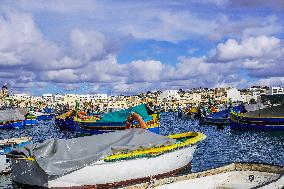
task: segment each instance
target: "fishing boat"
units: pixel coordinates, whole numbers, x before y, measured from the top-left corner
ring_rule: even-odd
[[[36,120],[39,121],[45,121],[52,120],[55,116],[55,114],[51,113],[36,112],[31,112],[37,117]]]
[[[25,116],[18,110],[16,109],[6,109],[4,110],[0,110],[0,129],[14,129],[14,128],[18,129],[23,127],[24,125]]]
[[[155,133],[159,133],[160,121],[160,114],[153,111],[148,108],[145,104],[142,104],[128,109],[107,113],[100,116],[88,116],[85,112],[79,111],[73,111],[57,116],[55,120],[56,125],[63,130],[67,130],[72,131],[79,133],[86,134],[100,134],[105,132],[109,132],[117,130],[124,130],[129,127],[129,123],[135,128],[140,126],[138,121],[145,123],[145,128]]]
[[[230,114],[233,112],[239,113],[243,113],[247,112],[244,105],[240,105],[232,108],[228,108],[224,110],[210,114],[207,116],[205,116],[200,119],[200,123],[203,124],[223,125],[229,125],[230,123]]]
[[[115,183],[124,183],[130,181],[147,179],[152,177],[169,174],[186,166],[191,162],[195,150],[198,143],[206,138],[204,134],[196,132],[191,132],[165,136],[154,133],[147,130],[138,128],[140,129],[130,129],[101,134],[70,139],[50,139],[42,143],[34,144],[24,148],[16,150],[10,153],[12,169],[12,180],[17,183],[48,187],[68,187],[83,186],[112,185]]]
[[[25,126],[36,125],[38,123],[37,116],[36,116],[32,114],[29,113],[25,115],[25,119],[24,124]]]
[[[274,106],[258,110],[248,112],[244,114],[242,114],[232,113],[230,117],[230,128],[232,129],[245,130],[279,130],[284,131],[284,104],[278,106]]]
[[[26,145],[30,142],[32,138],[30,137],[23,137],[19,138],[15,138],[5,139],[0,140],[0,173],[4,173],[8,172],[10,165],[9,160],[10,159],[6,158],[6,154],[10,152],[14,149],[18,147],[21,147]]]
[[[195,107],[187,107],[183,109],[178,109],[178,116],[179,118],[190,119],[194,119],[198,118],[199,114],[199,108]]]
[[[206,188],[207,189],[246,189],[258,188],[265,189],[283,189],[284,177],[284,167],[279,165],[266,164],[256,163],[233,163],[221,167],[208,170],[200,172],[184,174],[183,175],[175,176],[159,179],[153,179],[149,182],[145,182],[124,187],[120,188],[144,189],[148,188],[163,189],[186,189],[191,188],[202,189]]]

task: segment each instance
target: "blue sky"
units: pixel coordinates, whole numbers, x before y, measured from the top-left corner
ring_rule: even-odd
[[[7,83],[16,92],[26,92],[38,95],[45,93],[92,93],[133,94],[153,90],[158,90],[200,87],[213,87],[232,86],[241,88],[253,85],[284,85],[284,53],[283,32],[284,2],[280,0],[267,1],[263,0],[212,0],[162,1],[154,0],[150,1],[86,0],[79,1],[71,0],[2,0],[0,7],[0,83]]]

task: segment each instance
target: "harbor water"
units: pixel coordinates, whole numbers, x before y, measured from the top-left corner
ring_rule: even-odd
[[[232,130],[228,127],[220,127],[209,125],[199,125],[198,120],[182,119],[178,118],[175,113],[165,113],[161,115],[161,134],[165,135],[190,131],[196,131],[201,132],[207,135],[207,138],[199,144],[193,158],[191,171],[194,172],[202,171],[218,167],[235,162],[244,162],[265,163],[284,166],[284,132],[258,131],[236,131]],[[39,142],[51,138],[66,138],[79,137],[76,134],[60,130],[54,123],[54,121],[41,121],[37,126],[29,126],[23,129],[15,130],[0,130],[0,139],[7,138],[29,136],[33,137],[33,142]],[[0,188],[13,188],[13,186],[9,175],[0,175]]]

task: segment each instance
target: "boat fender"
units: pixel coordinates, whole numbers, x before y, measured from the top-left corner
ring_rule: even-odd
[[[144,121],[140,115],[138,113],[134,112],[130,114],[127,119],[125,128],[128,129],[132,128],[131,127],[131,123],[135,120],[137,121],[140,126],[140,128],[147,129],[147,127]]]
[[[88,117],[86,112],[81,111],[79,112],[78,113],[78,117],[83,120],[86,120]]]

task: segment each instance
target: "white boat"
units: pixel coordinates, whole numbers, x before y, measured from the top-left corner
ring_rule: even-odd
[[[149,148],[145,149],[140,146],[134,150],[126,153],[120,150],[126,148],[119,145],[120,151],[106,156],[83,167],[60,175],[53,175],[46,169],[45,171],[43,167],[52,167],[49,165],[39,165],[37,160],[31,160],[12,158],[12,178],[15,182],[24,184],[51,187],[62,187],[85,186],[105,185],[124,182],[132,180],[138,180],[146,178],[164,175],[180,169],[186,166],[191,162],[197,143],[205,138],[205,134],[194,132],[172,135],[167,137],[163,136],[162,140],[165,141],[165,137],[175,142],[168,144],[168,142],[158,146],[161,140]],[[117,131],[120,132],[128,132],[127,130],[125,131]],[[152,136],[157,135],[152,132]],[[147,131],[147,135],[151,132]],[[131,143],[130,147],[134,147]],[[133,139],[137,142],[139,140]]]
[[[12,150],[16,148],[16,147],[23,146],[30,142],[32,138],[30,137],[22,137],[20,138],[16,138],[4,139],[0,140],[0,173],[5,173],[9,171],[10,164],[9,160],[6,156],[6,153],[8,153]]]
[[[274,165],[270,165],[257,163],[232,163],[232,164],[209,170],[201,172],[195,173],[191,173],[183,175],[176,177],[169,177],[165,178],[137,184],[124,187],[130,189],[143,189],[147,188],[164,189],[186,189],[190,188],[215,189],[219,188],[242,189],[250,189],[254,188],[263,189],[283,189],[284,183],[284,167]]]

